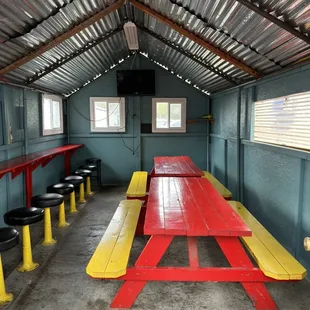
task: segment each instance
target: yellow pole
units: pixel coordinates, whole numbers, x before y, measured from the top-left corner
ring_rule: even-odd
[[[56,241],[52,236],[52,232],[51,217],[50,208],[45,208],[44,213],[44,239],[42,243],[43,246],[47,246],[52,245],[56,243]]]
[[[0,305],[2,305],[13,300],[13,295],[11,293],[7,293],[6,291],[4,278],[2,262],[1,255],[0,253]]]
[[[57,225],[59,228],[63,228],[68,226],[70,225],[66,222],[65,213],[65,208],[64,203],[63,201],[59,207],[59,221]]]
[[[91,180],[90,176],[87,176],[86,181],[86,195],[88,196],[92,196],[94,194],[91,190]]]
[[[26,272],[31,271],[37,268],[39,265],[38,263],[34,263],[32,257],[31,241],[29,225],[24,225],[26,226],[22,226],[22,232],[23,252],[23,262],[18,266],[17,270],[20,272]]]
[[[69,213],[76,213],[79,211],[76,208],[75,193],[75,192],[74,190],[71,194],[70,192],[70,204]]]
[[[86,202],[84,194],[84,182],[80,184],[79,200],[78,202],[79,204],[86,203]]]

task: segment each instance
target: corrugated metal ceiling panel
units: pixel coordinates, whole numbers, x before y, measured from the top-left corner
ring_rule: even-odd
[[[76,89],[91,81],[96,77],[109,70],[114,66],[119,63],[120,60],[127,58],[130,54],[126,44],[125,38],[123,32],[119,32],[110,38],[89,50],[48,74],[43,77],[34,83],[33,86],[37,85],[43,87],[47,87],[63,94],[69,94],[71,91]]]
[[[218,47],[249,66],[264,74],[276,71],[310,56],[309,45],[234,0],[138,0],[207,41]],[[56,64],[75,54],[80,54],[81,49],[121,27],[126,20],[130,19],[155,35],[157,39],[148,33],[139,34],[141,51],[149,55],[150,59],[172,70],[205,91],[213,92],[230,87],[231,83],[214,73],[215,70],[239,83],[251,80],[251,76],[160,22],[136,9],[131,9],[127,6],[114,12],[40,56],[5,76],[16,82],[24,83],[47,70]],[[116,0],[50,0],[46,1],[36,0],[3,0],[1,4],[0,20],[0,68],[4,67],[58,36],[108,6],[116,2]],[[123,34],[118,33],[105,42],[115,50],[103,48],[105,43],[101,43],[42,77],[33,84],[67,94],[98,75],[98,70],[105,70],[129,54]],[[258,0],[254,2],[278,18],[309,33],[310,17],[310,4],[304,0]],[[171,47],[166,46],[164,42],[175,45],[185,52],[181,54]],[[201,63],[211,66],[214,70],[207,70]]]

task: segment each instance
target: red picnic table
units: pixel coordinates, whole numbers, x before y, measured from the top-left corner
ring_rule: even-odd
[[[194,163],[188,156],[162,156],[160,157],[154,157],[154,167],[150,175],[152,176],[159,177],[175,176],[176,177],[200,177],[204,174],[202,172]]]
[[[125,280],[111,304],[111,308],[130,308],[148,281],[183,281],[204,282],[208,281],[221,282],[240,282],[257,309],[273,309],[277,308],[263,282],[276,281],[265,276],[261,270],[253,265],[237,237],[242,236],[251,236],[252,232],[238,215],[215,189],[207,179],[199,178],[165,177],[151,178],[149,197],[146,208],[146,214],[144,226],[144,233],[151,236],[136,262],[134,267],[127,269],[127,274],[118,279]],[[200,267],[198,258],[197,237],[206,236],[214,237],[231,266],[232,267]],[[189,267],[156,267],[159,263],[175,236],[187,236]]]
[[[58,147],[21,156],[0,163],[0,179],[7,173],[11,172],[11,178],[13,179],[21,173],[25,171],[25,175],[26,199],[26,204],[29,208],[30,204],[32,195],[32,173],[39,165],[46,166],[52,159],[58,155],[64,155],[65,163],[65,174],[68,175],[70,174],[70,160],[73,153],[79,148],[83,147],[83,144],[74,144],[72,145],[66,145]]]

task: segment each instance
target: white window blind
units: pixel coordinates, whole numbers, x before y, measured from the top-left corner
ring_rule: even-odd
[[[310,92],[304,92],[283,97],[255,102],[254,141],[275,144],[284,146],[310,150]]]

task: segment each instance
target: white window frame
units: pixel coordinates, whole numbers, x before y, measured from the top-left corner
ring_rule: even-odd
[[[90,97],[90,128],[91,132],[125,132],[126,128],[125,105],[125,98],[123,97]],[[118,127],[98,127],[96,126],[95,117],[95,102],[98,101],[106,101],[109,103],[118,103],[120,106],[120,126]],[[108,116],[109,118],[109,113]]]
[[[185,98],[152,98],[152,132],[155,133],[186,133],[186,111],[187,99]],[[181,127],[177,128],[173,127],[165,128],[157,128],[156,126],[157,106],[157,102],[167,102],[170,104],[168,105],[175,103],[181,103]],[[170,125],[170,116],[169,114],[169,118],[168,122]],[[170,109],[169,107],[168,112],[170,114]]]
[[[53,135],[57,134],[61,134],[64,132],[63,119],[63,102],[61,97],[59,96],[54,95],[50,94],[43,94],[42,97],[42,132],[43,136]],[[59,106],[60,112],[59,110],[60,118],[60,126],[59,128],[47,129],[44,128],[44,114],[45,110],[44,105],[44,100],[45,98],[53,101],[57,101],[59,102]],[[51,122],[53,125],[53,115],[52,104],[51,107],[50,112],[51,118]]]
[[[281,97],[257,101],[253,104],[253,122],[251,136],[251,141],[259,143],[265,143],[281,147],[286,147],[310,151],[310,140],[309,140],[310,124],[308,118],[309,113],[310,115],[310,92],[304,92],[302,93],[297,93]]]

